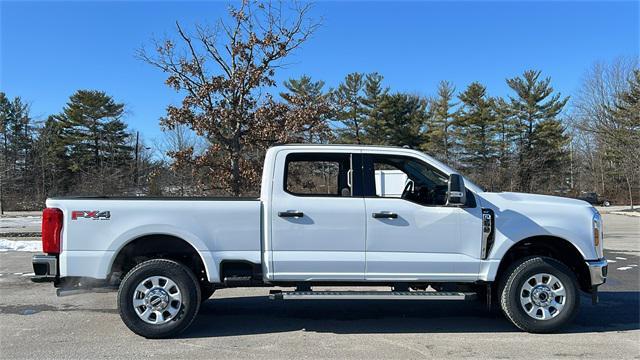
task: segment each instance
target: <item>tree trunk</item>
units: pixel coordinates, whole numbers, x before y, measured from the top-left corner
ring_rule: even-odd
[[[239,157],[239,152],[233,151],[231,155],[231,163],[232,181],[231,188],[233,196],[240,197],[240,180]]]
[[[631,211],[632,210],[634,209],[632,187],[630,179],[628,175],[626,175],[625,178],[627,185],[629,198]]]
[[[605,195],[605,180],[604,175],[605,171],[603,161],[602,163],[602,159],[599,159],[599,162],[601,173],[600,172],[601,178],[601,194],[604,195]]]
[[[96,168],[100,165],[99,144],[99,133],[97,129],[97,124],[94,129],[94,161]]]
[[[448,139],[448,119],[445,118],[444,121],[445,121],[443,138],[444,148],[444,152],[445,164],[446,164],[450,166],[453,164],[450,164],[449,159]]]
[[[355,115],[353,119],[355,128],[356,142],[357,144],[361,144],[360,132],[360,128],[356,117]]]
[[[233,196],[239,197],[241,194],[241,187],[240,164],[241,149],[240,140],[240,134],[237,130],[236,135],[232,141],[230,152],[231,162],[231,176],[232,180],[231,189]]]

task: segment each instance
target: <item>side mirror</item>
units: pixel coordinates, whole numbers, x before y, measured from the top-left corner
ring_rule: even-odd
[[[461,206],[466,204],[466,189],[464,184],[464,180],[462,176],[458,174],[451,174],[448,182],[447,201],[446,206]]]

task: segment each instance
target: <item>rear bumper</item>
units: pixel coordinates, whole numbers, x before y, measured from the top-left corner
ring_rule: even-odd
[[[606,281],[608,270],[608,263],[606,259],[602,258],[603,259],[586,261],[589,270],[591,282],[591,285],[595,287],[605,283]]]
[[[30,279],[34,282],[55,282],[58,277],[58,260],[56,256],[48,255],[34,255],[32,259],[32,264],[34,271],[34,276]]]

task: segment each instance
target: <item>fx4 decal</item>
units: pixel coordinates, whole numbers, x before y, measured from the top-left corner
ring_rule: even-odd
[[[83,218],[95,220],[110,220],[110,211],[93,211],[79,210],[75,210],[71,212],[71,219],[74,220],[78,220],[79,218]]]

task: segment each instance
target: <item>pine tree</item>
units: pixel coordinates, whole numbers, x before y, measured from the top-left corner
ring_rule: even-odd
[[[101,91],[79,90],[71,96],[69,101],[61,114],[54,116],[61,128],[60,141],[65,145],[69,162],[68,166],[72,173],[90,178],[96,176],[100,176],[99,189],[86,189],[92,191],[97,191],[101,193],[108,191],[107,187],[116,188],[122,186],[127,171],[130,171],[133,147],[129,143],[129,134],[126,129],[126,125],[121,119],[124,112],[124,104],[116,103],[112,97]]]
[[[365,142],[364,123],[366,119],[367,111],[363,103],[363,92],[365,84],[364,75],[356,72],[348,74],[340,85],[332,93],[332,99],[336,112],[336,118],[345,126],[338,130],[339,141],[350,143],[354,143],[361,144]]]
[[[636,69],[631,77],[628,81],[628,89],[619,93],[616,100],[614,108],[610,110],[612,116],[617,124],[613,129],[609,130],[611,133],[610,137],[612,141],[617,141],[619,144],[619,148],[627,150],[631,149],[640,150],[640,69]]]
[[[130,157],[131,149],[126,142],[128,135],[125,130],[126,126],[120,119],[124,111],[124,104],[118,104],[104,92],[97,91],[79,90],[71,96],[62,113],[56,116],[63,128],[62,137],[69,148],[69,153],[72,158],[72,170],[77,171],[91,167],[95,168],[99,167],[104,163],[112,160]],[[123,150],[130,155],[122,154]]]
[[[453,126],[457,112],[455,108],[457,104],[453,100],[455,92],[455,88],[452,83],[445,81],[441,81],[438,86],[438,90],[437,97],[431,101],[431,109],[429,118],[428,133],[428,141],[423,148],[426,152],[449,165],[453,165],[453,150],[455,143]]]
[[[550,121],[559,122],[558,117],[568,100],[568,97],[562,99],[560,93],[554,93],[550,78],[540,79],[541,71],[528,70],[520,77],[515,77],[507,80],[508,86],[515,92],[515,96],[510,96],[510,110],[517,122],[518,142],[518,178],[520,190],[527,192],[533,191],[533,180],[537,175],[536,171],[540,171],[539,164],[549,164],[548,159],[540,159],[539,154],[552,153],[557,153],[558,149],[541,148],[540,146],[562,146],[562,142],[540,143],[534,144],[534,133],[538,124]],[[562,129],[562,126],[552,126],[548,122],[544,128]]]
[[[0,92],[0,134],[2,137],[2,169],[2,173],[0,173],[0,179],[3,178],[8,169],[9,160],[9,145],[11,136],[9,132],[10,127],[11,127],[9,123],[12,116],[12,106],[10,100],[6,96],[4,92]]]
[[[495,167],[499,152],[499,145],[496,140],[497,132],[497,120],[494,108],[494,100],[487,95],[485,86],[474,81],[459,97],[462,105],[456,118],[456,125],[458,129],[462,155],[461,160],[463,167],[468,169],[469,173],[483,185],[491,189],[495,187]]]
[[[534,131],[531,138],[532,148],[535,152],[535,157],[530,160],[530,165],[535,174],[535,178],[532,184],[537,191],[550,192],[561,188],[565,185],[569,166],[569,160],[567,146],[569,143],[569,137],[565,135],[565,127],[558,121],[554,119],[546,119],[536,124]]]
[[[2,125],[0,125],[3,140],[3,153],[7,160],[7,165],[11,171],[23,172],[29,165],[29,157],[31,149],[33,127],[29,113],[29,106],[23,102],[20,97],[15,97],[11,102],[4,93],[0,93],[0,117]]]
[[[374,144],[378,144],[384,141],[384,125],[382,122],[382,114],[381,103],[390,90],[382,85],[383,76],[376,72],[365,75],[364,96],[362,100],[366,113],[366,119],[363,125],[367,143]]]
[[[291,102],[291,98],[294,96],[298,97],[303,100],[304,103],[308,105],[315,105],[322,101],[325,96],[323,92],[323,88],[325,84],[323,80],[317,81],[313,81],[311,77],[304,75],[297,79],[292,79],[286,80],[283,84],[288,91],[279,93],[286,101]]]
[[[510,104],[501,98],[495,98],[494,105],[494,111],[496,115],[497,127],[498,157],[498,161],[497,188],[504,191],[513,191],[514,183],[514,146],[514,140],[517,135],[516,126],[516,122],[510,108]]]
[[[313,81],[311,77],[304,75],[298,79],[290,79],[284,82],[287,92],[281,92],[280,95],[286,102],[289,107],[290,115],[307,119],[300,134],[300,142],[321,143],[328,142],[331,138],[331,133],[328,122],[332,112],[329,95],[323,91],[324,81]]]
[[[2,151],[2,166],[0,170],[0,202],[4,202],[0,206],[7,205],[5,199],[9,202],[9,206],[16,208],[31,207],[28,198],[29,190],[34,184],[33,174],[34,170],[33,161],[33,145],[34,127],[29,112],[29,106],[19,97],[10,100],[4,93],[0,92],[0,131]]]
[[[628,81],[628,89],[623,91],[618,94],[614,108],[610,110],[613,126],[601,130],[607,142],[620,171],[617,175],[623,178],[627,186],[628,200],[632,209],[634,208],[634,201],[633,190],[635,182],[640,178],[640,69],[636,69],[631,77]]]
[[[38,136],[35,143],[37,164],[39,168],[40,177],[39,186],[42,190],[43,196],[57,196],[66,194],[72,186],[73,179],[70,167],[70,159],[67,153],[67,145],[64,141],[62,135],[64,129],[61,122],[57,121],[54,116],[49,116],[41,128],[38,129]]]
[[[400,93],[383,96],[380,105],[380,110],[381,130],[384,135],[379,141],[380,144],[396,146],[408,146],[412,148],[417,148],[424,143],[425,139],[426,107],[426,100],[418,96]]]

